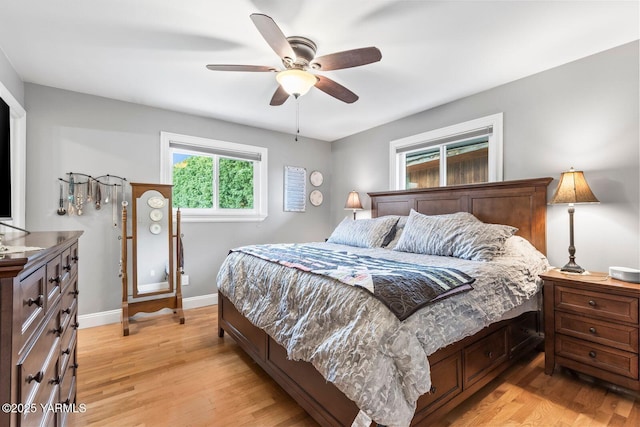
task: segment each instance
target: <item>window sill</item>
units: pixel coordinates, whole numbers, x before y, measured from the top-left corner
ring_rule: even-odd
[[[219,215],[189,215],[181,214],[181,223],[194,223],[217,222],[259,222],[264,221],[267,217],[267,215],[253,215],[241,216]]]

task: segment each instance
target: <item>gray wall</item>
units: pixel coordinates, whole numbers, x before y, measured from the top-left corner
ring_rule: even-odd
[[[19,76],[14,69],[3,51],[0,48],[0,81],[16,100],[24,107],[24,84]]]
[[[275,242],[294,242],[322,240],[330,233],[331,143],[302,138],[296,143],[293,136],[235,124],[31,84],[25,84],[25,107],[28,111],[27,130],[27,178],[26,225],[31,230],[84,230],[80,241],[81,265],[79,272],[80,299],[79,314],[95,313],[120,308],[121,286],[118,276],[119,240],[120,231],[112,226],[110,205],[99,211],[89,208],[84,216],[58,216],[56,212],[59,194],[58,179],[68,172],[84,173],[94,176],[109,174],[121,176],[132,182],[159,182],[159,153],[160,131],[165,131],[267,147],[269,163],[268,217],[264,222],[236,223],[183,223],[186,273],[190,275],[190,285],[184,288],[183,297],[190,297],[216,293],[215,277],[222,261],[230,248],[245,244]],[[324,193],[326,202],[318,208],[308,204],[306,213],[283,212],[283,169],[285,165],[304,166],[308,171],[321,170],[326,180],[320,188]]]
[[[504,180],[550,176],[555,180],[549,185],[549,198],[553,193],[561,172],[573,167],[583,171],[600,204],[575,206],[575,237],[577,264],[592,271],[607,271],[612,264],[640,268],[640,224],[639,43],[635,42],[546,71],[334,142],[332,148],[333,177],[332,192],[335,196],[332,205],[332,221],[335,225],[346,215],[343,206],[348,192],[356,188],[365,198],[365,209],[370,207],[366,192],[389,189],[389,141],[504,111]],[[563,266],[568,260],[568,216],[566,204],[548,207],[547,253],[552,265]],[[367,216],[370,212],[361,212],[361,217]]]

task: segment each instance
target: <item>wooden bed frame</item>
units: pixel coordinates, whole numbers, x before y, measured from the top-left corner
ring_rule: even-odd
[[[534,349],[542,341],[541,312],[526,312],[518,317],[491,325],[476,334],[439,350],[430,356],[432,388],[430,392],[419,398],[412,425],[425,426],[441,417],[499,375],[519,358]],[[463,211],[470,212],[484,222],[512,225],[519,229],[517,234],[529,240],[541,253],[546,253],[546,211],[547,187],[552,178],[533,179],[439,188],[370,193],[373,218],[388,215],[408,215],[411,209],[427,214],[442,214]],[[218,336],[223,337],[225,331],[278,383],[316,420],[323,426],[350,426],[358,411],[357,406],[332,384],[327,382],[309,362],[287,360],[286,351],[263,331],[248,321],[225,296],[218,293]]]

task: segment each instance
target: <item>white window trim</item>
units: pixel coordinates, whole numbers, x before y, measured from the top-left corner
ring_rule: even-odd
[[[489,137],[488,163],[489,169],[489,182],[503,181],[503,112],[492,115],[449,126],[391,141],[389,147],[390,174],[389,181],[390,190],[404,190],[406,184],[405,173],[406,165],[404,153],[398,153],[398,150],[417,145],[424,145],[425,142],[434,141],[433,145],[437,145],[437,141],[443,138],[467,133],[475,130],[492,126],[493,130]]]
[[[255,163],[255,170],[257,188],[254,188],[254,209],[250,210],[228,209],[221,210],[217,213],[203,212],[196,209],[181,208],[181,221],[186,222],[248,222],[263,221],[268,215],[268,181],[268,150],[264,147],[236,143],[161,131],[160,158],[160,183],[172,184],[172,173],[170,147],[172,142],[192,146],[197,151],[198,147],[207,148],[215,148],[232,152],[241,152],[261,155],[261,160]]]

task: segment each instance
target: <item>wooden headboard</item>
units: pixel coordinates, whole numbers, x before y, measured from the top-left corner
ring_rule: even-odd
[[[546,221],[547,187],[553,178],[542,178],[446,187],[367,193],[371,197],[372,217],[391,215],[408,215],[411,209],[424,214],[433,215],[451,213],[463,211],[471,213],[483,222],[510,225],[518,228],[517,234],[528,240],[542,253],[546,255]]]

